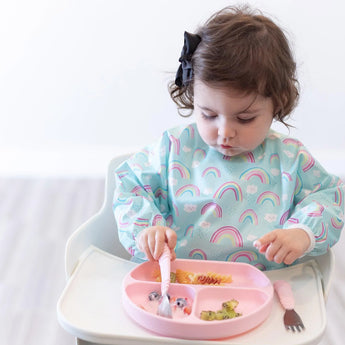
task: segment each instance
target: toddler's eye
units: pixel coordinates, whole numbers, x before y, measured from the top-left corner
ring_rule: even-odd
[[[250,122],[254,121],[255,117],[251,117],[253,118],[238,118],[238,121],[242,124],[250,123]]]
[[[206,120],[214,120],[216,117],[216,115],[211,115],[203,113],[201,113],[202,118]]]

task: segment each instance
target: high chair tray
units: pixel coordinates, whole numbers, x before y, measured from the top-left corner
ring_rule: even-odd
[[[278,338],[281,345],[298,345],[317,344],[325,331],[326,323],[326,314],[320,276],[317,265],[314,261],[310,261],[279,270],[264,272],[272,283],[276,280],[284,279],[291,284],[296,303],[295,309],[303,320],[306,329],[302,332],[293,333],[286,331],[283,322],[284,311],[274,293],[272,300],[272,308],[266,319],[256,327],[245,333],[226,338],[215,340],[197,340],[168,337],[157,335],[141,326],[129,317],[122,302],[122,284],[128,273],[141,266],[114,256],[94,247],[90,247],[81,258],[80,263],[61,294],[57,307],[58,319],[63,328],[77,338],[100,344],[143,345],[167,344],[206,345],[225,344],[229,345],[254,344],[276,345]]]
[[[124,280],[122,297],[125,309],[130,317],[139,324],[149,330],[158,334],[177,338],[192,339],[216,339],[230,337],[250,330],[262,323],[270,314],[273,301],[273,286],[265,274],[253,266],[245,263],[240,263],[194,260],[187,260],[177,259],[171,263],[171,272],[176,273],[177,281],[171,283],[169,290],[172,318],[168,318],[157,315],[160,294],[159,269],[158,262],[146,262],[140,265],[127,274]],[[227,309],[224,305],[228,305]]]

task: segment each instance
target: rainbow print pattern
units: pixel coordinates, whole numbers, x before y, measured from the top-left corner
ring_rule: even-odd
[[[199,161],[199,162],[203,160],[205,158],[206,154],[205,150],[199,148],[195,150],[193,156],[193,160]]]
[[[315,240],[317,243],[324,242],[326,241],[328,233],[328,228],[322,221],[322,227],[321,227],[322,229],[320,233],[321,234],[315,235]]]
[[[334,205],[337,206],[342,206],[343,204],[343,194],[340,188],[338,187],[337,186],[335,193],[335,198],[334,196],[335,200]]]
[[[203,260],[207,260],[207,256],[205,252],[203,250],[199,249],[193,249],[189,254],[189,258]]]
[[[215,167],[209,167],[205,169],[202,173],[202,177],[211,176],[216,177],[214,178],[219,178],[221,177],[221,173],[220,170]]]
[[[123,170],[121,171],[122,170],[118,171],[118,175],[119,179],[125,178],[125,177],[129,175],[129,171],[127,170]]]
[[[302,158],[302,169],[305,173],[306,172],[312,168],[315,164],[315,160],[314,159],[310,154],[310,153],[305,150],[300,150],[298,154],[298,158],[300,155]]]
[[[279,206],[280,204],[280,197],[275,193],[270,191],[266,191],[262,193],[261,193],[257,199],[256,203],[261,205],[268,201],[269,202],[273,205],[271,206]]]
[[[288,218],[290,213],[290,209],[285,212],[283,214],[280,219],[279,224],[281,225],[285,224]]]
[[[191,139],[194,139],[195,134],[195,130],[193,125],[189,125],[184,129],[184,133],[185,132],[187,133],[187,137]]]
[[[188,225],[184,233],[184,236],[193,236],[194,225],[193,224],[189,224],[191,225]]]
[[[169,172],[173,172],[171,171],[176,170],[178,171],[181,178],[186,179],[190,179],[190,172],[189,168],[187,168],[184,164],[179,161],[176,161],[176,160],[172,162],[169,167]]]
[[[273,167],[276,163],[278,164],[280,163],[280,159],[278,153],[273,153],[272,155],[271,153],[270,159],[270,163]]]
[[[211,211],[211,212],[214,216],[218,218],[222,218],[222,209],[217,203],[213,202],[209,202],[202,207],[201,212],[202,215],[206,214]]]
[[[239,184],[233,181],[229,182],[227,182],[221,185],[216,192],[213,197],[215,199],[221,199],[227,191],[231,191],[234,193],[236,201],[242,201],[243,199],[243,195],[242,190]]]
[[[245,223],[244,222],[248,221],[252,224],[254,225],[258,225],[258,217],[254,210],[252,209],[248,209],[242,213],[239,219],[240,224],[241,223]]]
[[[160,225],[164,225],[164,223],[165,223],[162,215],[158,214],[156,215],[155,215],[152,221],[152,226]]]
[[[246,170],[240,175],[240,179],[243,179],[247,181],[255,177],[259,179],[263,184],[269,184],[271,179],[270,180],[270,176],[265,169],[261,168],[250,168]]]
[[[172,204],[175,215],[176,216],[178,217],[179,215],[179,209],[177,205],[173,202],[172,203]]]
[[[245,262],[249,263],[258,260],[258,256],[256,252],[254,251],[244,250],[242,251],[237,251],[227,256],[226,261],[233,262]]]
[[[341,230],[342,229],[344,224],[343,220],[338,217],[332,217],[331,219],[331,223],[334,228],[338,230]]]
[[[211,237],[210,240],[211,243],[219,243],[223,241],[225,239],[229,239],[233,245],[233,246],[238,247],[243,247],[243,240],[241,235],[238,229],[232,226],[224,226],[215,231]]]
[[[287,145],[291,145],[296,149],[300,149],[298,148],[304,145],[299,141],[295,139],[291,138],[285,138],[287,139],[283,139],[282,142]]]
[[[314,202],[315,206],[316,205],[315,209],[311,212],[307,213],[307,216],[312,217],[321,217],[324,210],[324,206],[317,202]]]
[[[282,175],[283,179],[285,179],[285,181],[289,182],[293,181],[291,174],[287,173],[288,172],[283,172]]]
[[[131,193],[135,195],[136,196],[138,196],[142,195],[143,189],[140,185],[138,185],[134,187],[131,191]]]
[[[150,224],[149,225],[149,221],[148,219],[138,218],[137,218],[134,223],[134,225],[141,227],[145,227],[145,228],[149,226]]]
[[[169,227],[177,233],[176,255],[181,258],[246,262],[262,269],[281,268],[285,265],[270,262],[253,247],[253,241],[269,231],[302,225],[312,230],[316,241],[314,254],[321,253],[338,241],[344,222],[344,185],[340,179],[328,174],[298,140],[270,131],[263,143],[251,152],[231,157],[225,156],[214,148],[209,146],[202,140],[195,124],[166,131],[158,141],[134,155],[116,170],[115,175],[116,184],[113,208],[118,227],[120,241],[137,259],[145,260],[144,256],[137,246],[135,239],[146,227],[160,225]]]
[[[300,194],[303,188],[303,183],[301,175],[298,172],[296,175],[296,182],[294,191],[294,195],[296,196]]]
[[[154,196],[157,198],[162,197],[160,198],[167,199],[167,189],[161,188],[163,187],[158,187],[154,192]]]
[[[200,196],[200,192],[199,188],[195,185],[191,184],[187,184],[177,190],[175,195],[177,196],[175,197],[180,197],[186,194],[188,194],[193,197],[196,196]]]
[[[249,152],[245,154],[245,156],[247,160],[247,162],[251,163],[255,163],[255,158],[253,153],[251,152]]]
[[[169,138],[172,144],[170,148],[170,150],[172,146],[173,149],[175,154],[179,155],[180,153],[180,140],[175,137],[174,135],[170,135]]]

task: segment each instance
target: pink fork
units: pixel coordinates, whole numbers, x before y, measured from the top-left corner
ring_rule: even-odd
[[[273,283],[274,288],[279,298],[281,305],[285,308],[284,320],[284,324],[286,329],[295,332],[296,330],[300,332],[305,329],[304,325],[299,315],[295,312],[294,307],[295,307],[295,303],[291,287],[289,283],[283,280],[279,280]]]

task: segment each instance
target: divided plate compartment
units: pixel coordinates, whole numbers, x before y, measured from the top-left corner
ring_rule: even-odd
[[[191,314],[174,314],[172,319],[156,315],[157,301],[149,301],[148,295],[155,290],[160,293],[161,283],[154,281],[154,272],[160,269],[157,262],[146,262],[138,266],[128,273],[123,281],[122,300],[125,309],[130,318],[143,327],[154,333],[164,336],[187,339],[200,339],[207,340],[231,337],[251,330],[263,322],[269,315],[272,308],[274,291],[271,282],[260,270],[246,263],[240,263],[177,259],[171,263],[171,273],[179,269],[195,273],[205,274],[209,272],[232,276],[232,282],[221,285],[202,285],[171,283],[169,290],[170,298],[187,298],[191,303]],[[235,310],[243,315],[231,319],[207,321],[200,318],[201,311],[216,311],[222,309],[222,303],[232,299],[236,299],[239,303]]]

